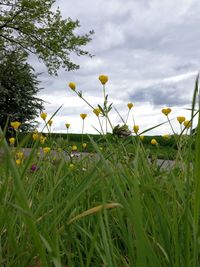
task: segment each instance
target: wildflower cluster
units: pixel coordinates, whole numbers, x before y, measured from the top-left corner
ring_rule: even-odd
[[[24,152],[23,151],[19,151],[15,153],[15,160],[17,166],[18,164],[18,166],[22,164],[25,158]]]

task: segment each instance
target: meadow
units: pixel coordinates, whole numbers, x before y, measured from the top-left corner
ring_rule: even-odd
[[[106,147],[106,140],[110,142],[114,145],[117,138],[111,134],[107,134],[106,137],[99,134],[89,134],[59,133],[51,133],[50,135],[47,133],[43,133],[43,137],[47,138],[45,142],[45,146],[49,147],[53,150],[61,149],[67,152],[67,147],[71,147],[76,144],[77,148],[77,151],[81,151],[87,153],[97,153],[93,145],[90,141],[91,137],[95,143],[97,143],[101,150]],[[161,159],[171,160],[175,159],[177,152],[176,138],[179,137],[171,135],[166,137],[154,135],[155,136],[143,136],[142,143],[145,149],[145,150],[149,151],[149,157],[153,156]],[[32,139],[32,133],[27,134],[19,133],[18,139],[20,144],[22,142],[24,148],[31,148],[34,143]],[[127,153],[135,154],[133,142],[136,142],[138,136],[129,136],[124,141],[122,137],[121,140],[126,149]],[[153,139],[157,140],[159,146],[155,146],[151,145],[151,140]],[[82,144],[85,144],[86,148],[82,147]],[[26,136],[26,142],[24,140]]]
[[[47,119],[47,113],[40,114],[48,133],[34,132],[21,136],[19,122],[12,122],[13,136],[7,141],[5,137],[7,130],[1,131],[0,148],[3,152],[0,161],[0,266],[61,267],[107,267],[186,266],[199,266],[200,248],[199,222],[200,208],[200,129],[197,125],[195,133],[191,130],[194,117],[199,116],[199,107],[196,103],[198,98],[198,77],[195,84],[194,95],[191,106],[191,118],[187,120],[182,116],[176,117],[181,129],[180,133],[169,136],[150,136],[144,135],[153,128],[140,132],[138,125],[134,124],[131,129],[126,125],[127,117],[122,126],[113,126],[109,118],[109,113],[112,107],[109,103],[105,86],[108,80],[107,76],[101,75],[99,79],[103,87],[104,99],[104,104],[95,108],[84,98],[82,92],[78,92],[74,83],[69,83],[70,89],[90,105],[98,120],[102,131],[96,135],[84,135],[84,124],[87,114],[80,114],[82,121],[82,134],[77,135],[70,134],[70,125],[66,123],[67,135],[58,135],[51,133],[51,122],[56,113]],[[156,164],[159,157],[166,159],[173,159],[174,164],[167,168],[161,168]],[[161,113],[171,128],[170,117],[171,108],[164,108]],[[31,148],[30,153],[27,157],[24,152],[25,147]],[[128,111],[127,118],[131,113],[132,103],[128,103]],[[108,124],[113,129],[112,135],[107,133]],[[103,129],[101,119],[105,120]],[[81,153],[79,157],[75,157],[77,153]],[[153,127],[162,127],[161,124]]]

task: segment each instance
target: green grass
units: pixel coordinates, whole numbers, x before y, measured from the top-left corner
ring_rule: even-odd
[[[7,267],[88,267],[92,266],[97,267],[168,267],[199,266],[200,252],[200,234],[199,230],[200,214],[200,127],[198,125],[196,135],[184,135],[174,136],[167,141],[157,135],[158,146],[150,146],[151,137],[145,136],[143,143],[139,138],[121,138],[111,135],[98,136],[62,135],[49,135],[46,143],[42,146],[39,141],[33,142],[30,135],[19,138],[19,142],[15,148],[8,145],[0,130],[0,147],[4,152],[4,156],[0,160],[0,266]],[[85,156],[67,158],[63,151],[71,155],[70,144],[76,144],[80,147],[83,141],[88,143],[88,150],[93,151]],[[20,165],[16,165],[16,151],[31,146],[31,153],[21,161]],[[159,157],[173,158],[175,164],[161,169],[156,163]],[[58,154],[38,154],[42,147],[50,146],[52,150],[62,149]],[[198,89],[198,77],[197,79],[192,106],[191,121],[198,112],[194,112]],[[102,111],[108,120],[108,109],[105,102]],[[33,172],[33,164],[37,167]],[[150,155],[153,159],[149,160]]]
[[[65,150],[70,146],[77,145],[78,151],[82,151],[95,153],[96,152],[93,146],[90,141],[90,137],[97,143],[99,147],[103,148],[107,146],[105,138],[100,135],[93,135],[83,134],[83,138],[81,134],[66,134],[52,133],[50,137],[46,134],[48,137],[47,141],[45,142],[45,146],[48,146],[54,149],[56,149],[59,147]],[[157,157],[161,159],[174,159],[176,155],[177,151],[176,141],[174,136],[172,135],[169,140],[165,140],[162,136],[145,136],[143,142],[145,149],[149,151],[149,156]],[[124,145],[128,153],[135,153],[134,148],[133,141],[138,138],[135,136],[125,138],[119,138]],[[34,143],[32,140],[32,135],[30,134],[26,141],[23,145],[25,147],[31,147]],[[106,139],[114,145],[116,142],[117,137],[115,137],[108,133]],[[152,138],[155,138],[159,144],[158,148],[150,144]],[[82,137],[84,143],[87,143],[87,147],[84,151],[82,148]],[[20,141],[24,140],[24,136],[27,134],[20,133],[19,140]]]
[[[93,150],[98,154],[98,158],[89,156],[79,160],[73,159],[74,168],[69,168],[69,162],[62,157],[55,162],[50,155],[37,157],[37,151],[40,143],[35,143],[30,156],[18,168],[13,160],[13,156],[5,141],[2,145],[6,155],[3,162],[1,161],[0,214],[0,266],[36,266],[40,263],[44,266],[114,266],[198,266],[199,250],[199,233],[195,225],[195,219],[197,224],[197,215],[199,211],[198,198],[195,171],[191,166],[193,150],[190,137],[182,148],[177,151],[175,165],[169,169],[160,169],[148,162],[149,147],[135,138],[128,145],[124,139],[116,138],[114,142],[104,139],[104,150],[99,150],[99,145],[92,138],[88,137]],[[33,163],[37,164],[38,170],[32,173],[30,168]],[[155,155],[159,154],[160,148],[155,148]],[[199,143],[197,138],[197,148]],[[130,152],[134,152],[132,157]]]

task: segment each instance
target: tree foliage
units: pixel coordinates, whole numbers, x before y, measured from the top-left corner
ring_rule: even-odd
[[[36,54],[38,58],[42,60],[46,65],[50,74],[57,74],[57,70],[62,67],[69,71],[79,68],[79,66],[70,60],[71,53],[74,53],[79,56],[82,55],[87,55],[91,56],[88,52],[82,49],[91,39],[92,31],[86,34],[82,35],[75,34],[74,31],[80,26],[78,20],[74,21],[70,18],[62,19],[59,7],[53,12],[53,5],[56,0],[0,0],[0,52],[4,49],[16,47],[24,51]]]
[[[20,121],[22,125],[21,129],[25,131],[29,130],[36,124],[35,119],[43,108],[43,101],[35,96],[40,89],[39,84],[37,77],[34,73],[34,69],[27,63],[25,61],[27,57],[20,52],[16,51],[8,51],[10,52],[3,53],[0,58],[0,111],[0,126],[4,128],[8,119],[10,125],[10,121]]]

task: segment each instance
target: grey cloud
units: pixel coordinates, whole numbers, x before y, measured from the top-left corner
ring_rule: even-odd
[[[178,71],[184,72],[182,71],[187,72],[192,69],[197,69],[198,71],[199,65],[194,62],[189,62],[187,63],[177,64],[174,68],[174,70],[180,72]]]
[[[157,86],[153,87],[152,87],[142,90],[143,91],[138,91],[134,94],[130,96],[130,98],[137,102],[140,102],[147,101],[151,103],[156,106],[177,106],[185,105],[190,103],[190,100],[180,96],[177,99],[177,94],[176,89],[178,89],[174,86],[155,87]]]
[[[34,58],[30,59],[37,72],[42,72],[38,79],[41,80],[41,87],[45,88],[40,95],[48,94],[57,97],[63,94],[70,95],[68,86],[68,82],[73,81],[77,84],[78,90],[82,90],[86,96],[100,96],[102,93],[102,87],[98,80],[99,74],[105,74],[109,76],[109,81],[106,87],[109,95],[113,100],[130,101],[142,103],[146,101],[151,102],[155,108],[166,105],[167,106],[188,105],[191,101],[191,97],[194,85],[194,76],[186,79],[168,80],[166,79],[195,71],[200,68],[200,15],[200,4],[199,0],[162,0],[142,0],[138,1],[128,0],[109,0],[97,0],[93,1],[89,0],[78,0],[70,1],[60,0],[55,2],[59,5],[64,18],[70,17],[73,19],[79,19],[81,26],[77,33],[84,33],[92,29],[96,30],[91,43],[85,48],[95,55],[93,58],[79,57],[71,54],[71,59],[78,64],[80,64],[80,69],[72,72],[66,72],[60,69],[58,77],[49,76],[44,65]],[[77,106],[77,109],[63,107],[58,116],[68,114],[71,116],[81,113],[81,107]],[[48,104],[48,108],[51,112],[55,111],[56,104],[52,102],[52,107]]]
[[[135,89],[135,92],[129,95],[130,99],[132,99],[132,101],[140,102],[144,102],[146,101],[152,103],[155,107],[162,106],[179,106],[190,105],[192,98],[194,87],[194,77],[187,79],[183,79],[182,81],[168,82],[162,82],[149,86],[143,88]]]

